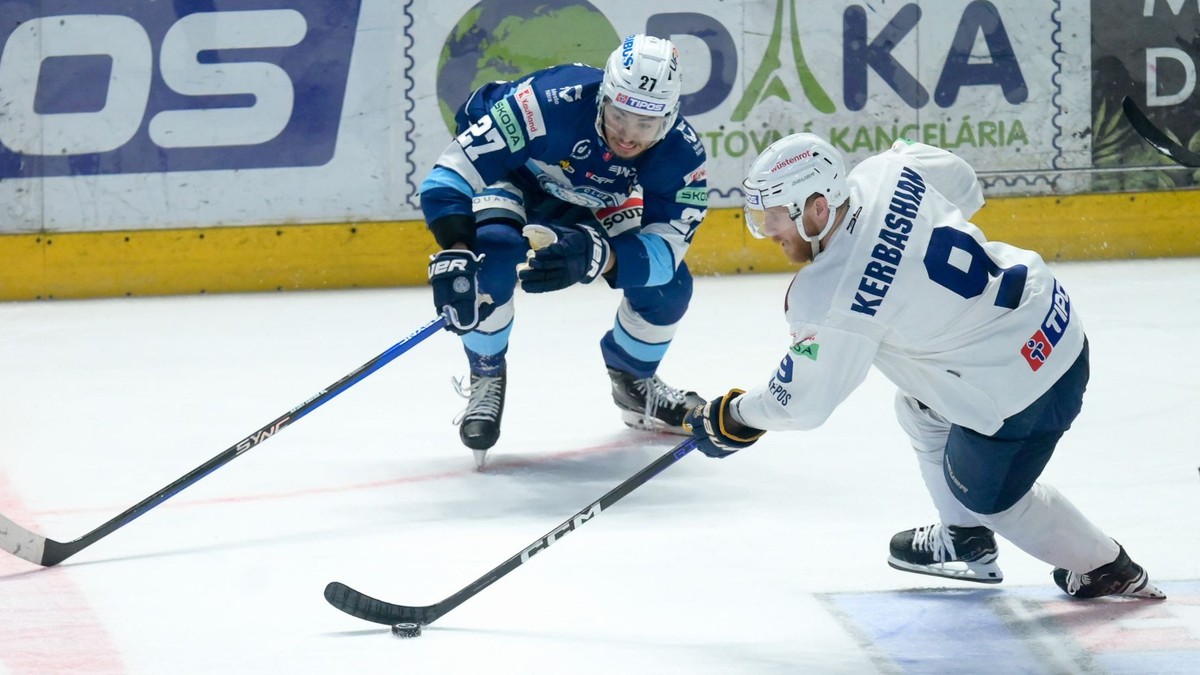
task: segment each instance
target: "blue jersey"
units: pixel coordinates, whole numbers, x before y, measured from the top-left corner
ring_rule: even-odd
[[[488,186],[506,179],[521,185],[533,185],[561,201],[592,209],[610,239],[617,262],[616,287],[659,285],[671,280],[708,208],[705,151],[698,135],[682,116],[662,140],[633,159],[623,159],[611,153],[595,127],[602,70],[574,63],[534,72],[518,82],[492,82],[477,89],[455,116],[461,133],[450,143],[421,187],[421,205],[427,223],[451,214],[472,215],[472,199]],[[641,192],[641,218],[629,217],[634,211],[620,208]]]

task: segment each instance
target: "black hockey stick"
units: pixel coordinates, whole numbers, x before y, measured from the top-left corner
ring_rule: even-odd
[[[446,325],[444,317],[438,317],[328,387],[193,470],[80,538],[69,542],[58,542],[31,531],[0,514],[0,548],[29,562],[48,567],[59,563],[129,523],[242,454],[255,447],[396,358]]]
[[[449,597],[433,605],[421,606],[396,605],[368,596],[337,581],[329,583],[324,592],[325,599],[336,608],[355,617],[379,624],[413,623],[427,625],[437,620],[529,560],[535,554],[550,546],[566,534],[579,528],[696,448],[696,438],[689,438],[660,457],[637,473],[521,551]]]
[[[1130,97],[1126,95],[1122,102],[1123,110],[1130,124],[1139,135],[1162,154],[1181,165],[1192,168],[1200,168],[1200,153],[1193,152],[1173,140],[1164,132],[1153,124],[1145,114]]]

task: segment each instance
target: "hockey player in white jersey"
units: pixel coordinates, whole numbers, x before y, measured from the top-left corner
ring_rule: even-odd
[[[1068,293],[1037,254],[988,239],[969,220],[985,203],[973,168],[949,151],[902,140],[848,172],[839,151],[814,134],[794,134],[772,144],[754,161],[744,182],[746,223],[756,237],[775,240],[792,262],[805,263],[787,291],[785,310],[793,344],[768,382],[743,392],[737,388],[690,411],[686,419],[706,456],[723,457],[752,444],[767,430],[804,430],[819,427],[874,366],[898,386],[895,411],[917,454],[920,471],[938,513],[939,523],[897,533],[890,542],[889,564],[899,570],[986,583],[1001,582],[995,533],[1053,567],[1052,578],[1069,596],[1080,598],[1116,595],[1163,598],[1142,567],[1052,487],[1037,480],[1059,440],[1079,412],[1088,378],[1088,347],[1082,323]]]

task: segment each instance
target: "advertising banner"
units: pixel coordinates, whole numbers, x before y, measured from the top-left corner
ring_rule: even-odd
[[[1098,0],[965,0],[804,2],[789,0],[619,2],[615,0],[245,0],[4,0],[0,40],[0,233],[79,232],[269,224],[419,220],[419,184],[453,135],[451,115],[476,86],[569,61],[600,66],[624,35],[640,31],[670,38],[678,45],[684,80],[683,113],[701,135],[708,154],[709,206],[740,207],[739,184],[750,161],[771,142],[793,131],[819,132],[855,162],[904,137],[948,148],[975,164],[990,195],[1067,194],[1126,185],[1092,173],[1094,167],[1160,165],[1128,136],[1110,143],[1116,91],[1135,91],[1170,128],[1195,130],[1196,0],[1109,3]],[[1156,70],[1154,99],[1144,97],[1151,59]]]
[[[374,0],[163,0],[4,0],[0,38],[0,232],[91,231],[247,224],[359,220],[404,214],[389,204],[390,137],[403,124],[404,102],[389,98],[390,65],[398,62],[397,28],[402,22],[399,3]]]
[[[1166,159],[1134,133],[1122,119],[1121,100],[1129,95],[1157,126],[1183,146],[1200,152],[1200,90],[1197,86],[1197,66],[1200,62],[1200,3],[1195,0],[1147,0],[1143,2],[1115,2],[1092,0],[1092,62],[1093,162],[1096,167],[1156,166],[1155,170],[1096,173],[1086,188],[1093,191],[1161,190],[1200,185],[1200,171],[1184,169]]]
[[[484,0],[473,3],[441,3],[418,23],[411,50],[418,63],[436,57],[437,71],[413,70],[416,129],[445,128],[455,107],[478,85],[494,79],[514,79],[531,70],[573,60],[599,66],[621,34],[643,32],[671,38],[679,46],[684,82],[683,113],[702,136],[709,156],[710,205],[739,205],[738,185],[749,162],[772,141],[797,130],[824,134],[853,161],[880,151],[902,136],[952,149],[995,175],[987,178],[998,191],[1043,192],[1064,188],[1054,170],[1090,167],[1087,62],[1065,57],[1087,51],[1086,4],[1068,2],[945,0],[930,2],[816,3],[787,0],[709,3],[701,13],[692,2],[660,2],[639,6],[613,2]],[[415,158],[430,157],[440,143],[424,134],[414,136]],[[419,93],[432,84],[437,93],[437,108],[423,103]],[[419,164],[409,186],[415,188],[428,164]]]

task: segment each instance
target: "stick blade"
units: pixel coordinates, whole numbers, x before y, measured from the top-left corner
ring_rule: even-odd
[[[440,615],[435,606],[413,607],[393,604],[371,597],[339,582],[329,582],[324,591],[324,597],[332,606],[352,616],[377,624],[388,625],[405,622],[427,625],[437,619]]]
[[[59,561],[46,562],[46,549],[48,545],[54,543],[42,536],[25,528],[0,513],[0,549],[31,563],[44,566],[51,566]]]
[[[1122,103],[1122,109],[1127,119],[1136,132],[1147,142],[1164,155],[1181,165],[1192,168],[1200,168],[1200,154],[1191,151],[1174,141],[1161,130],[1153,124],[1145,114],[1129,96],[1124,96]]]

